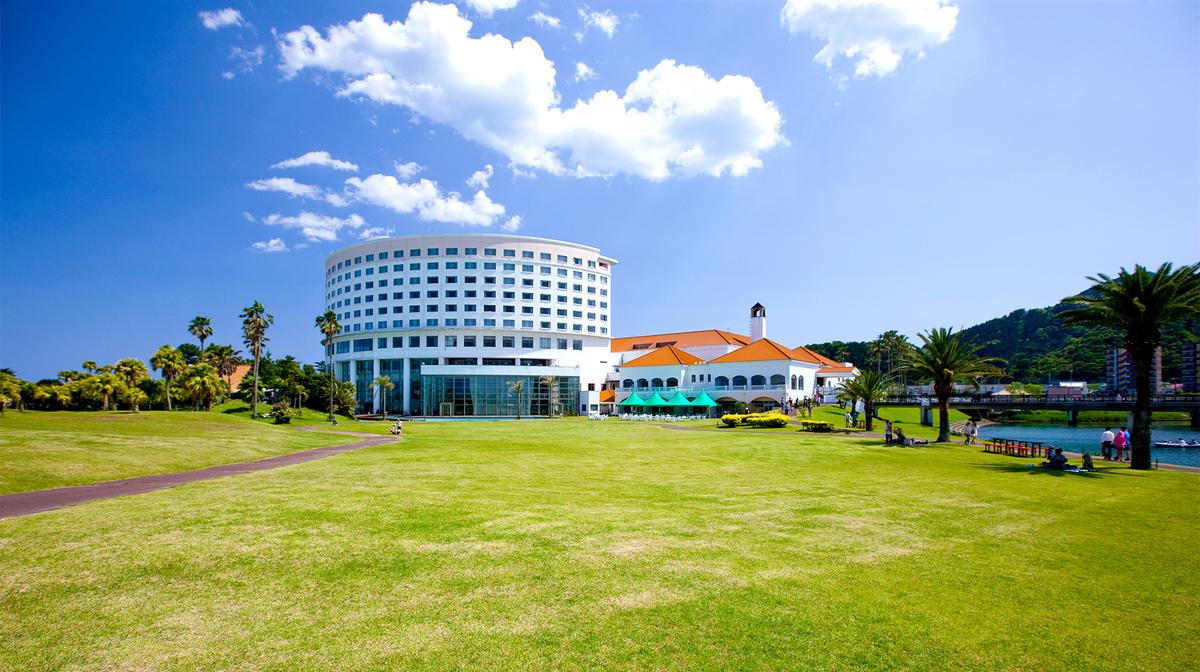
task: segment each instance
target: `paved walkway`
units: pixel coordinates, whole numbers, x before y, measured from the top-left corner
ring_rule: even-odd
[[[326,432],[359,438],[363,440],[347,444],[311,449],[248,462],[228,464],[177,473],[152,475],[91,484],[0,495],[0,519],[31,514],[96,500],[150,492],[189,483],[234,475],[267,470],[312,461],[326,457],[392,442],[394,438],[390,436],[377,436],[346,432]],[[315,431],[308,427],[297,427],[298,430]]]

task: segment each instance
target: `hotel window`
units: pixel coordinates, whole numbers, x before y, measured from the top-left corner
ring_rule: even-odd
[[[428,290],[426,293],[426,298],[436,298],[439,296],[439,292],[436,290]]]
[[[354,260],[354,264],[358,264],[362,263],[362,257],[355,257]]]
[[[592,325],[588,325],[587,329],[588,333],[595,333],[596,331],[596,327]]]
[[[516,270],[516,265],[513,263],[507,262],[502,265],[502,270],[511,272]]]
[[[438,306],[435,304],[428,304],[426,307],[426,312],[438,312]]]
[[[568,297],[560,295],[555,298],[556,299],[558,303],[562,303],[564,304],[568,302]]]
[[[600,317],[601,321],[607,321],[607,315],[605,314],[601,314]]]
[[[508,328],[515,328],[515,320],[509,319],[504,319],[502,322],[503,327]]]
[[[539,315],[548,316],[551,314],[551,310],[552,309],[543,307],[539,309]]]
[[[437,276],[427,276],[425,281],[429,284],[435,284],[439,283],[439,277]]]
[[[522,286],[525,287],[533,287],[533,280],[528,278],[524,278],[526,279],[522,279]]]
[[[506,304],[503,308],[502,312],[507,313],[511,313],[509,314],[515,313],[515,306],[507,305]]]
[[[563,268],[559,268],[561,269],[557,269],[557,275],[561,277],[567,277],[568,274],[567,269]]]
[[[337,354],[344,354],[349,353],[351,344],[350,341],[338,341],[336,344],[335,350]]]
[[[582,331],[582,325],[578,324],[573,324],[572,326],[572,330],[575,331]]]
[[[473,284],[477,283],[477,276],[464,276],[464,283],[469,284]]]
[[[379,308],[378,312],[380,315],[387,314],[389,309],[385,306]]]
[[[595,315],[597,315],[593,312],[589,312],[588,314],[587,312],[587,319],[591,320],[595,320],[596,319]]]
[[[385,265],[381,265],[383,266],[378,266],[377,269],[378,273],[382,274],[388,272],[388,267]]]
[[[453,335],[445,335],[444,338],[444,347],[457,347],[457,336]]]
[[[420,319],[410,319],[408,322],[408,326],[411,328],[415,328],[420,326]],[[414,345],[413,347],[418,347]]]
[[[539,281],[539,285],[541,288],[548,289],[552,286],[550,281],[542,280],[543,281]]]
[[[523,292],[521,296],[522,300],[532,301],[534,296],[532,292]]]
[[[509,291],[502,292],[502,297],[507,300],[515,299],[515,292]]]
[[[420,348],[420,336],[409,336],[409,348]]]
[[[427,248],[426,252],[427,256],[439,256],[439,248]]]
[[[458,268],[458,262],[450,261],[445,263],[445,268],[448,270],[454,270]]]
[[[582,259],[580,258],[573,258],[573,263],[576,265],[582,265]]]
[[[381,279],[378,284],[379,284],[379,287],[384,287],[388,286],[388,280],[386,279]]]
[[[502,278],[502,284],[508,286],[515,286],[515,278]]]
[[[383,251],[379,253],[379,258],[380,260],[384,260],[388,258],[388,254],[389,254],[387,251]]]
[[[483,347],[488,348],[494,348],[496,345],[496,340],[495,336],[483,336]]]
[[[522,258],[530,259],[534,259],[534,253],[530,250],[523,250],[521,254]]]
[[[409,300],[410,299],[418,299],[422,296],[421,295],[419,291],[410,291],[408,295]]]
[[[503,252],[503,256],[506,257],[515,257],[515,250],[511,249],[504,249]]]
[[[548,302],[552,300],[552,298],[550,294],[540,294],[539,296],[539,300],[544,302]]]
[[[418,305],[411,305],[413,306],[409,306],[409,313],[417,313],[421,312],[421,307]]]
[[[557,349],[565,350],[568,349],[568,339],[564,338],[560,338],[556,340],[557,345]]]
[[[447,290],[445,293],[446,298],[457,298],[457,294],[458,294],[457,290]]]
[[[458,256],[458,249],[454,247],[450,247],[445,249],[445,256]]]
[[[473,261],[464,262],[464,269],[469,270],[478,269],[478,263]]]
[[[539,338],[539,347],[542,349],[551,349],[551,339],[547,337]]]
[[[444,322],[446,327],[456,327],[458,322],[456,318],[446,318]]]
[[[411,285],[417,285],[421,283],[421,278],[419,277],[412,277],[409,281],[410,286]]]
[[[419,249],[411,249],[409,255],[411,257],[420,257],[421,255],[421,250]]]
[[[361,299],[362,297],[357,296],[353,298],[354,304],[359,304],[361,303]]]
[[[417,270],[421,270],[423,266],[419,263],[410,263],[409,266],[409,270],[412,271]]]
[[[600,333],[602,334],[606,334],[608,333],[608,329],[605,327],[601,327],[600,329]]]
[[[365,269],[365,275],[370,276],[374,274],[374,269],[372,268],[369,268]]]
[[[392,337],[392,348],[403,348],[403,337]]]
[[[374,261],[374,254],[369,254],[365,256],[365,261],[368,262]]]
[[[511,348],[515,347],[515,337],[509,336],[503,336],[502,339],[502,347],[507,348]]]
[[[541,252],[539,256],[540,260],[547,261],[551,261],[552,257],[550,253]]]
[[[472,335],[468,335],[463,337],[463,347],[476,347],[476,341],[477,337]]]
[[[583,341],[580,339],[574,339],[572,342],[572,349],[577,351],[583,349]]]
[[[577,297],[576,297],[572,299],[573,306],[574,305],[582,305],[582,299]]]
[[[549,330],[551,327],[551,323],[547,321],[542,321],[538,324],[540,324],[540,328],[544,330]]]
[[[487,327],[495,327],[496,325],[496,320],[494,319],[486,319],[485,317],[484,322],[484,326]]]
[[[448,304],[443,307],[445,312],[457,312],[457,305],[453,304]]]
[[[583,290],[582,285],[578,284],[573,284],[572,286],[572,290],[578,292],[582,292]]]
[[[437,262],[428,262],[425,267],[429,270],[438,270],[439,268],[439,263]]]
[[[581,271],[573,271],[572,273],[572,277],[582,279],[583,275]]]
[[[476,312],[478,307],[474,304],[467,304],[463,306],[464,312]]]
[[[587,261],[587,266],[590,268],[595,268],[596,266],[596,262],[591,260]]]
[[[498,265],[494,262],[484,262],[484,270],[496,270]]]
[[[365,339],[355,339],[353,342],[353,352],[363,352],[372,351],[373,347],[372,339],[367,338]]]
[[[445,282],[449,284],[458,284],[458,276],[445,276]]]
[[[379,337],[377,340],[376,346],[378,349],[382,349],[387,348],[388,339],[385,337]]]
[[[476,290],[467,290],[463,292],[465,298],[476,298],[478,294]]]
[[[567,317],[567,310],[563,309],[558,309],[555,314],[559,317]]]
[[[522,337],[521,342],[521,347],[524,349],[532,349],[534,341],[533,337]]]
[[[496,305],[486,304],[483,307],[483,312],[492,312],[492,313],[496,312]]]
[[[608,303],[605,301],[601,301],[600,303],[600,307],[602,308],[606,308],[608,307]]]
[[[533,321],[531,320],[522,320],[521,323],[522,328],[533,328]]]
[[[529,273],[534,273],[534,266],[531,264],[523,264],[521,268],[522,272]]]
[[[544,275],[548,275],[552,272],[550,267],[544,266],[540,266],[539,269],[540,273]]]
[[[582,318],[582,312],[577,310],[573,311],[572,312],[572,317],[576,319],[578,319]]]
[[[568,287],[567,283],[565,282],[558,282],[557,281],[556,286],[559,290],[566,291]]]
[[[394,250],[392,254],[393,258],[403,258],[404,254],[402,250]]]
[[[434,335],[429,335],[425,337],[426,347],[438,347],[438,336]]]
[[[496,249],[494,248],[485,248],[484,251],[484,256],[496,256]]]
[[[557,255],[557,261],[560,263],[567,263],[568,259],[566,255]]]
[[[469,256],[478,254],[477,248],[469,247],[464,249],[464,254]]]
[[[392,329],[399,329],[403,328],[403,320],[392,320]],[[397,345],[396,347],[401,347]]]

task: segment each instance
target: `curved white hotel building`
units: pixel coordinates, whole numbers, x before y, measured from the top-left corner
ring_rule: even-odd
[[[336,313],[344,329],[332,344],[335,376],[356,385],[360,412],[374,412],[385,400],[389,411],[435,416],[546,415],[597,410],[606,374],[611,371],[612,268],[618,263],[590,246],[541,238],[494,234],[447,234],[379,239],[355,245],[330,254],[325,263],[325,306]],[[380,391],[369,384],[380,376],[389,376],[396,389]]]

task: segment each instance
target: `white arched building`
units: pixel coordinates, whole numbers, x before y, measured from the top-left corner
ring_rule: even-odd
[[[611,370],[612,269],[617,262],[586,245],[532,237],[491,234],[445,234],[372,240],[336,251],[326,259],[324,306],[336,313],[344,329],[331,345],[336,378],[355,383],[360,412],[375,412],[385,401],[389,410],[409,414],[438,415],[549,415],[596,409],[606,376]],[[379,376],[389,376],[396,389],[382,392],[370,384]]]
[[[725,407],[740,401],[758,409],[783,405],[789,401],[799,402],[833,391],[844,380],[858,374],[853,364],[836,362],[804,347],[789,348],[766,337],[766,312],[760,303],[751,308],[751,337],[718,330],[705,330],[612,339],[612,351],[617,360],[616,373],[608,377],[613,394],[604,400],[619,403],[635,393],[644,398],[653,391],[666,398],[678,391],[691,399],[703,392]]]

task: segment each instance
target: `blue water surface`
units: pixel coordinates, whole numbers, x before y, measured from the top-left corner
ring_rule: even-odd
[[[1104,426],[1089,425],[1076,427],[1051,424],[994,424],[979,428],[979,438],[1002,438],[1016,440],[1037,441],[1070,451],[1079,452],[1086,449],[1094,454],[1099,453],[1100,437],[1105,430]],[[1189,466],[1200,466],[1200,448],[1152,448],[1152,458],[1164,463]],[[1159,424],[1152,427],[1153,441],[1176,441],[1181,438],[1189,441],[1200,440],[1200,431],[1190,429],[1187,425],[1169,425]]]

